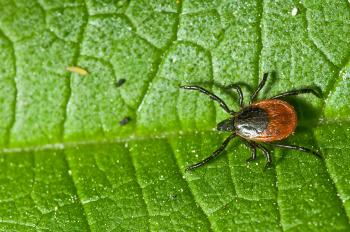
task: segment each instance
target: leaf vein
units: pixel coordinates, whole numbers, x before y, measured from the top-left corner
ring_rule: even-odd
[[[65,127],[65,123],[67,119],[68,115],[68,110],[70,99],[72,94],[71,81],[72,75],[74,74],[68,73],[66,77],[66,82],[67,90],[64,103],[62,109],[63,107],[63,118],[60,124],[61,125],[60,136],[61,141],[64,141]],[[83,41],[86,28],[88,24],[89,18],[87,6],[85,0],[84,1],[84,6],[83,8],[85,12],[85,15],[83,19],[84,21],[82,25],[81,30],[78,36],[77,43],[77,47],[75,52],[71,61],[73,65],[77,65],[78,60],[80,55],[81,45]]]
[[[83,202],[81,199],[81,197],[79,195],[76,184],[72,175],[69,175],[70,178],[73,185],[72,185],[74,189],[73,188],[73,193],[76,194],[77,198],[77,200],[82,210],[82,215],[86,222],[88,230],[91,231],[90,224],[90,223],[87,216]],[[67,156],[66,152],[63,152],[63,159],[65,163],[68,170],[66,171],[69,172],[71,171],[71,169]]]
[[[323,158],[322,161],[322,167],[323,165],[325,169],[328,176],[331,181],[331,185],[333,185],[337,193],[335,194],[336,196],[336,198],[338,198],[341,204],[340,204],[342,207],[342,212],[340,213],[345,213],[348,219],[348,224],[347,224],[350,229],[350,215],[347,211],[344,204],[346,202],[342,200],[340,194],[337,194],[341,191],[339,191],[339,187],[336,184],[333,176],[328,168],[327,164],[327,160]],[[316,139],[314,131],[311,133],[313,133],[312,135],[315,141],[318,148],[319,149],[320,147]]]
[[[14,71],[12,80],[12,84],[14,88],[14,98],[11,105],[11,112],[12,112],[10,120],[6,128],[5,145],[5,146],[9,146],[10,142],[12,127],[13,129],[16,120],[16,116],[17,100],[18,91],[16,79],[17,74],[16,55],[14,43],[5,33],[4,30],[3,31],[0,27],[0,35],[4,37],[10,44],[11,48],[11,54],[13,58],[13,71]]]
[[[187,179],[185,177],[184,182],[185,182],[190,193],[194,203],[199,206],[200,209],[203,215],[205,215],[207,220],[210,225],[211,229],[211,231],[214,231],[212,227],[213,225],[210,220],[209,215],[206,214],[206,213],[199,202],[197,201],[193,192],[191,188]],[[169,146],[171,149],[172,157],[173,155],[176,165],[177,169],[178,167],[178,171],[180,174],[184,174],[181,171],[181,167],[180,167],[178,159],[175,154],[174,149],[171,145],[170,141],[168,139],[167,142],[169,145]]]
[[[148,219],[148,229],[150,229],[151,221],[150,215],[151,217],[151,215],[149,207],[146,200],[144,190],[141,185],[140,181],[137,175],[136,174],[137,173],[136,168],[135,161],[129,147],[128,151],[131,162],[133,171],[135,174],[136,182],[141,191],[141,193],[142,199],[146,209],[147,215],[146,215]]]
[[[147,94],[150,90],[151,86],[151,84],[155,78],[162,63],[162,62],[161,58],[167,53],[172,44],[176,41],[177,41],[177,34],[179,30],[180,22],[180,16],[182,12],[182,7],[183,1],[181,0],[179,4],[178,5],[178,11],[177,15],[178,15],[176,22],[174,24],[174,29],[172,38],[170,40],[167,45],[163,48],[161,52],[159,52],[155,62],[153,64],[153,68],[154,72],[150,73],[151,79],[141,95],[142,96],[137,107],[136,108],[136,116],[137,118],[137,113],[140,109]],[[136,117],[136,121],[137,123],[137,119]]]

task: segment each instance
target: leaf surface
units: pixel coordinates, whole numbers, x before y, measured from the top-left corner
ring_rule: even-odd
[[[309,0],[297,1],[211,1],[191,0],[113,1],[83,0],[48,1],[0,0],[0,231],[7,231],[230,231],[348,231],[350,227],[350,175],[349,170],[350,106],[350,6],[348,1]],[[324,99],[317,99],[310,94],[286,99],[295,106],[299,120],[298,131],[285,142],[320,150],[324,160],[300,152],[274,149],[274,168],[263,172],[265,162],[261,153],[257,162],[245,163],[251,152],[239,139],[233,140],[221,157],[205,166],[188,174],[184,171],[186,167],[210,155],[228,135],[213,131],[217,123],[228,117],[220,107],[203,94],[178,89],[181,84],[200,84],[222,97],[234,110],[238,110],[237,95],[226,92],[220,87],[235,82],[242,84],[246,104],[264,72],[270,73],[267,85],[260,94],[260,99],[291,89],[313,86],[322,90]],[[89,74],[85,76],[65,71],[69,65],[85,68]],[[132,120],[123,126],[119,122],[128,116]],[[126,83],[117,88],[116,83],[124,78]]]

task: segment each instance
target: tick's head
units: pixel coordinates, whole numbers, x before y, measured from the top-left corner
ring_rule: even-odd
[[[224,120],[217,124],[217,130],[222,131],[234,131],[235,127],[234,126],[234,118],[232,117],[233,118],[229,118]]]

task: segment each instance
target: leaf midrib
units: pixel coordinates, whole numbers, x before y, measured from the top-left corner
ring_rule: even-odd
[[[66,141],[54,143],[42,144],[34,144],[15,146],[9,146],[0,148],[0,153],[19,153],[35,151],[58,150],[63,150],[68,148],[72,148],[78,146],[87,145],[98,145],[120,143],[126,143],[130,142],[157,139],[163,139],[184,136],[209,133],[229,134],[227,133],[219,132],[213,127],[212,129],[202,130],[196,130],[180,131],[182,130],[149,134],[149,135],[140,134],[136,133],[128,135],[128,137],[118,137],[102,139],[98,138],[99,139],[78,140],[74,141]],[[337,125],[341,122],[343,124],[350,124],[350,120],[339,120],[325,121],[321,118],[319,122],[313,129],[329,125]],[[349,148],[345,146],[340,148],[338,147],[326,147],[322,146],[324,149],[331,148],[339,149],[344,148]],[[311,129],[308,127],[300,127],[300,129]]]

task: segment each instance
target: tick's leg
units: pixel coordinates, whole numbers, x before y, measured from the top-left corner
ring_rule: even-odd
[[[250,162],[255,160],[257,158],[256,153],[256,147],[255,143],[251,142],[247,140],[242,139],[245,145],[249,148],[250,148],[251,152],[251,157],[246,160],[246,162]]]
[[[283,148],[294,150],[298,150],[303,152],[312,154],[318,157],[318,158],[322,158],[322,156],[317,152],[308,148],[303,147],[294,145],[288,145],[282,144],[270,143],[270,145]]]
[[[264,73],[263,78],[259,84],[257,88],[253,94],[252,95],[250,101],[250,103],[254,102],[257,96],[260,91],[264,86],[266,82],[268,74],[269,73]]]
[[[322,97],[321,93],[318,92],[313,89],[309,88],[302,88],[304,89],[293,90],[279,94],[270,98],[271,99],[275,99],[282,98],[288,96],[293,96],[301,94],[310,93],[314,95],[319,98],[323,98]]]
[[[203,88],[199,86],[194,85],[192,86],[181,86],[179,87],[184,89],[191,90],[196,90],[207,95],[212,99],[220,104],[220,105],[226,112],[230,114],[234,114],[235,112],[229,109],[225,102],[220,98],[214,94]]]
[[[201,161],[197,163],[186,168],[186,171],[189,171],[197,168],[204,165],[205,164],[211,160],[215,158],[219,155],[220,155],[223,150],[224,152],[224,150],[230,141],[231,140],[235,137],[235,134],[231,134],[228,138],[226,138],[222,145],[215,151],[214,151],[212,155]]]
[[[272,158],[270,153],[267,148],[266,148],[260,144],[256,143],[254,143],[256,146],[258,148],[263,152],[266,158],[266,162],[267,161],[264,169],[266,169],[270,167],[272,163]]]
[[[244,96],[243,98],[243,93],[240,86],[236,84],[232,84],[230,85],[229,85],[225,88],[228,89],[232,88],[236,89],[237,92],[239,96],[239,104],[241,108],[245,107],[243,106],[243,102]]]

